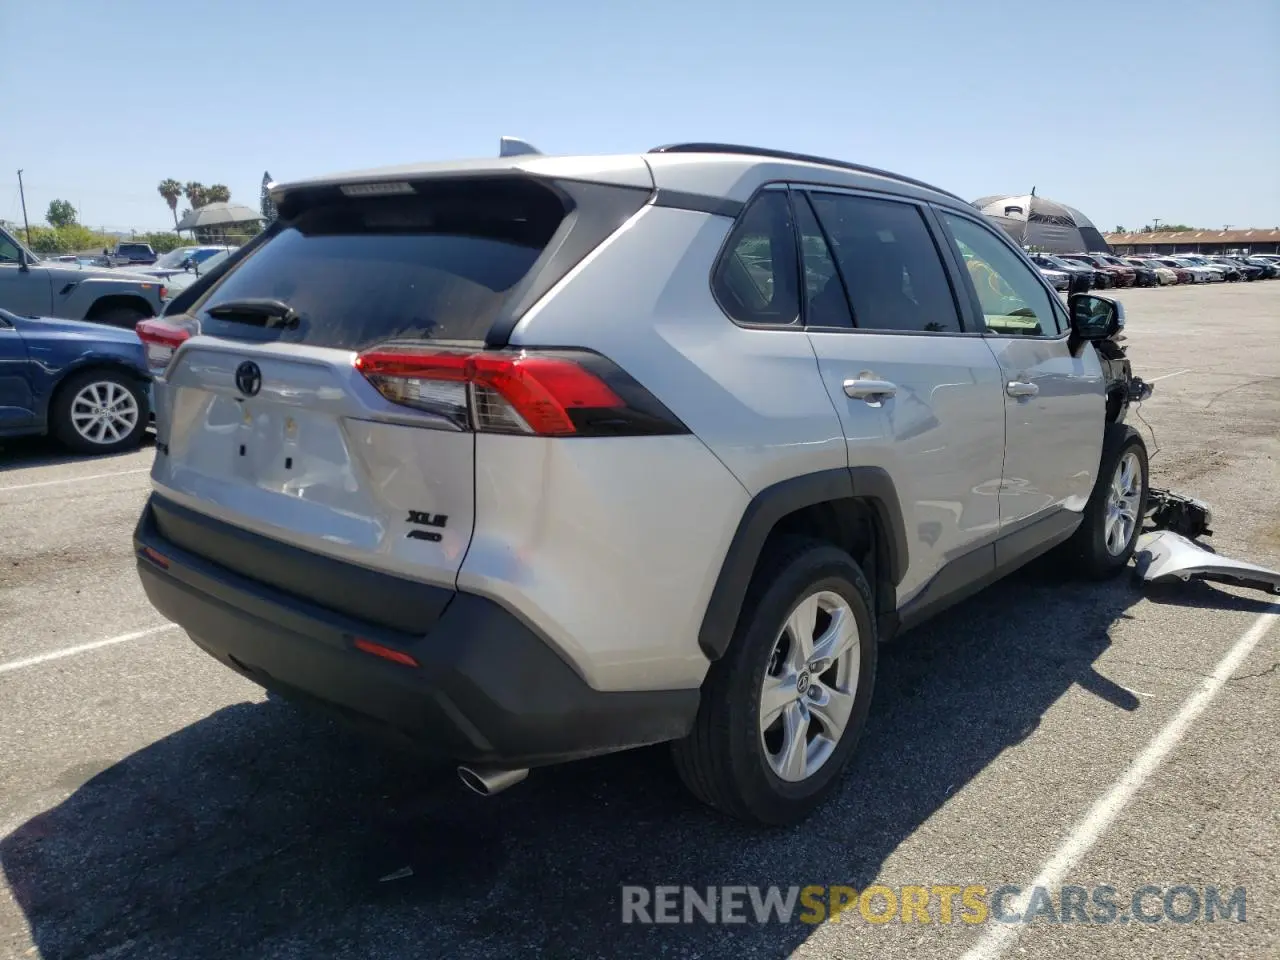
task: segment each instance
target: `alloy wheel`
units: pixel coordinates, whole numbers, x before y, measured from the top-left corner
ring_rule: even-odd
[[[75,432],[91,444],[104,445],[115,443],[130,435],[136,427],[140,416],[139,405],[132,392],[120,383],[112,381],[99,381],[86,384],[73,398],[70,407],[70,418]]]
[[[762,686],[759,713],[759,728],[762,747],[771,769],[781,780],[798,783],[812,776],[830,759],[843,736],[853,710],[860,668],[860,636],[852,607],[842,596],[830,591],[818,591],[803,598],[792,610],[777,637]]]
[[[1117,465],[1109,490],[1104,527],[1104,540],[1108,553],[1115,557],[1123,554],[1128,545],[1139,519],[1138,514],[1142,489],[1142,470],[1136,453],[1130,451],[1122,457]]]

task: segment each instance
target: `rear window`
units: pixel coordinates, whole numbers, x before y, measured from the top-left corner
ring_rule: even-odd
[[[120,244],[117,248],[118,252],[125,254],[151,254],[150,246],[140,244]]]
[[[415,195],[349,199],[336,195],[312,203],[280,225],[280,231],[213,288],[196,310],[202,333],[230,338],[287,342],[356,350],[390,339],[482,341],[515,287],[525,278],[566,215],[558,195],[531,180],[497,179],[434,185]],[[209,316],[210,309],[245,300],[277,300],[292,308],[298,318],[290,327],[270,326],[253,316],[229,318]]]

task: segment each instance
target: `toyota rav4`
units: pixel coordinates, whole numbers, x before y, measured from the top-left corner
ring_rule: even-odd
[[[1141,436],[1125,425],[1119,304],[1082,293],[1064,303],[1023,252],[962,199],[918,181],[851,163],[730,145],[683,144],[625,157],[514,156],[355,173],[274,186],[279,220],[139,327],[156,381],[158,437],[152,492],[136,530],[137,569],[152,604],[220,662],[270,690],[322,704],[457,763],[464,780],[482,793],[506,788],[534,767],[668,741],[680,775],[696,797],[755,823],[791,823],[831,793],[855,748],[871,702],[879,645],[1036,557],[1056,549],[1062,571],[1101,577],[1122,569],[1133,551],[1147,497],[1147,458]]]

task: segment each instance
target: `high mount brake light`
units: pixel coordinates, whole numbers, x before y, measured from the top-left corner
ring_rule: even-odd
[[[449,418],[458,426],[488,433],[515,433],[545,436],[585,436],[682,433],[688,430],[641,386],[602,357],[578,351],[494,351],[468,352],[424,347],[387,345],[359,354],[355,366],[389,401],[421,409]]]
[[[175,352],[191,335],[190,331],[159,319],[148,319],[137,322],[135,331],[143,344],[148,367],[153,375],[163,375]]]

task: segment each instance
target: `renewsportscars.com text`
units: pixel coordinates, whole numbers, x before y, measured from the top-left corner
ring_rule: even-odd
[[[850,886],[732,886],[708,887],[623,885],[621,922],[630,924],[755,923],[795,923],[816,924],[827,922],[980,924],[989,923],[1110,924],[1143,923],[1246,922],[1246,889],[1209,886],[1145,884],[1127,893],[1111,885],[1043,887],[932,884],[892,886],[875,884],[860,891]]]

